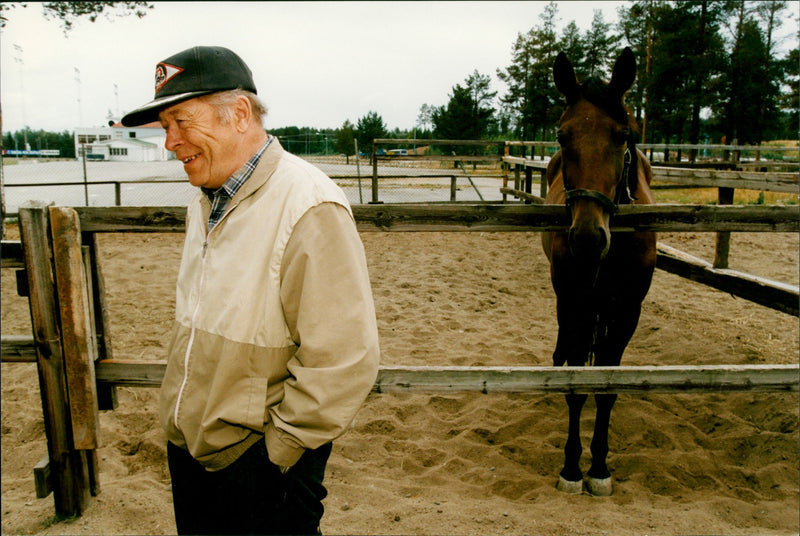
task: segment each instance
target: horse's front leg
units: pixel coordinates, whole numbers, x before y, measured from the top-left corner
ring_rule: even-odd
[[[583,493],[583,474],[580,468],[580,461],[582,454],[582,448],[580,436],[580,421],[582,409],[588,397],[584,394],[567,394],[565,398],[568,406],[569,414],[568,436],[564,450],[565,455],[563,467],[559,475],[557,489],[564,492],[574,494]]]
[[[558,338],[553,358],[554,366],[561,366],[566,363],[570,366],[584,366],[592,347],[594,335],[594,324],[596,316],[585,295],[581,298],[570,293],[562,293],[558,298],[557,310],[559,327]],[[557,487],[560,491],[577,494],[583,491],[583,474],[580,468],[582,449],[580,434],[580,422],[582,409],[588,397],[584,394],[568,394],[565,396],[569,412],[568,436],[564,449],[564,465],[560,473]]]

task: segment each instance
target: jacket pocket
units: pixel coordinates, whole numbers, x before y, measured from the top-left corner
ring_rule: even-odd
[[[185,436],[190,450],[196,458],[220,451],[241,441],[252,432],[263,433],[266,408],[268,404],[268,391],[273,392],[269,387],[272,382],[278,384],[285,379],[285,361],[274,358],[283,351],[233,341],[199,330],[195,334],[195,338],[189,360],[187,380],[178,410],[178,424]],[[278,391],[271,396],[283,398]]]

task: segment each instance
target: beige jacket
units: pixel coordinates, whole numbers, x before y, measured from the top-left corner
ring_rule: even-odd
[[[232,463],[250,446],[264,437],[272,463],[291,467],[305,451],[330,442],[346,430],[375,382],[379,358],[377,327],[365,256],[348,203],[342,191],[320,170],[284,151],[276,139],[270,144],[255,171],[230,202],[221,221],[208,233],[206,224],[211,205],[200,192],[188,206],[186,236],[177,286],[176,313],[165,376],[160,392],[159,417],[170,441],[187,450],[209,470],[218,470]]]

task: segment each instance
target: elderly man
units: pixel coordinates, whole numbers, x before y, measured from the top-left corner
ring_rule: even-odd
[[[166,131],[166,147],[182,162],[191,184],[200,188],[188,207],[184,248],[177,284],[176,317],[169,347],[167,368],[160,393],[159,416],[168,438],[168,457],[177,527],[180,534],[318,534],[326,491],[322,483],[332,441],[347,429],[375,381],[379,357],[376,321],[365,256],[348,202],[342,191],[323,172],[287,152],[261,126],[265,109],[258,98],[250,69],[234,52],[220,47],[193,47],[157,63],[154,100],[126,115],[121,122],[128,127],[158,120]]]

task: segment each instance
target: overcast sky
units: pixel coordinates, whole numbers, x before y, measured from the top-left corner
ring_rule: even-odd
[[[24,126],[51,131],[72,130],[78,126],[101,126],[107,124],[109,112],[116,117],[152,99],[155,63],[194,45],[222,45],[235,51],[250,66],[260,95],[269,109],[267,129],[292,125],[337,129],[348,119],[354,124],[371,110],[379,113],[389,128],[413,129],[421,104],[445,105],[452,88],[475,70],[492,77],[494,90],[501,96],[507,88],[495,75],[510,64],[512,45],[518,33],[540,25],[545,2],[157,2],[145,17],[100,18],[94,23],[81,19],[65,37],[59,21],[45,19],[36,3],[6,11],[8,22],[0,34],[0,92],[4,131],[17,131]],[[602,10],[606,22],[616,23],[619,1],[559,2],[559,31],[573,19],[582,31],[589,29],[595,8]],[[788,49],[796,37],[796,14],[780,30]]]

